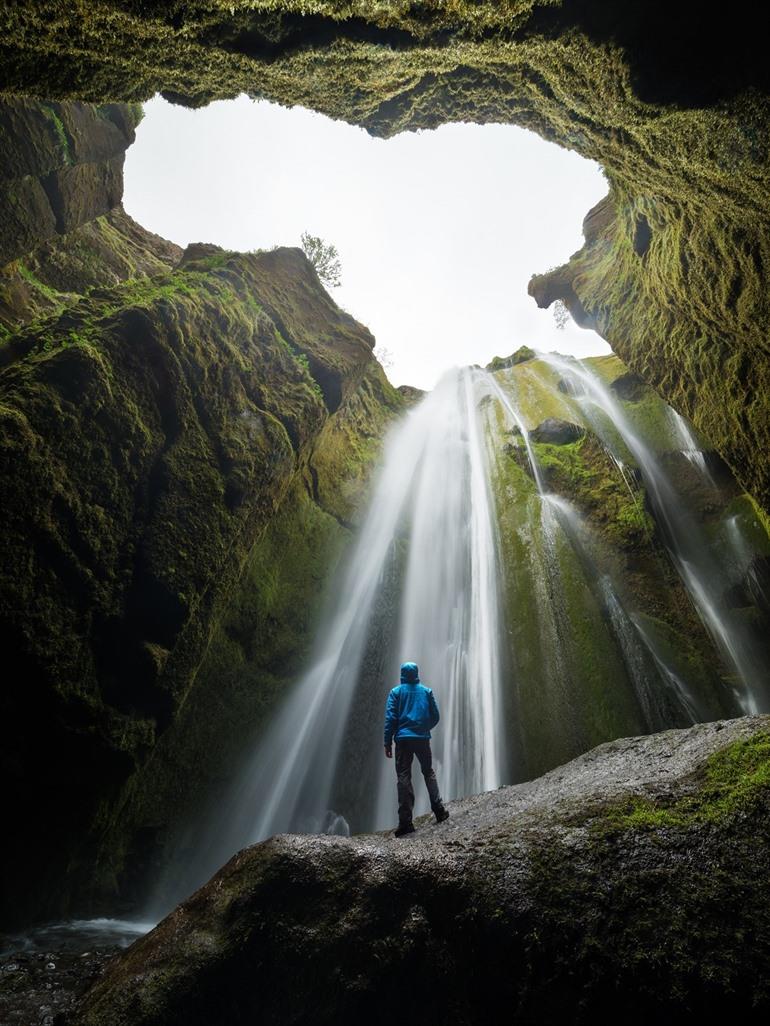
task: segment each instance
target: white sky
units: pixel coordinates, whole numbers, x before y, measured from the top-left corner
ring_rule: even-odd
[[[556,330],[551,310],[540,311],[526,292],[529,276],[563,262],[582,245],[581,218],[608,190],[598,166],[514,126],[452,124],[431,132],[406,133],[388,141],[371,138],[365,131],[300,108],[287,109],[242,97],[195,110],[169,105],[159,97],[145,104],[146,115],[126,158],[125,208],[145,227],[181,245],[198,240],[241,251],[299,244],[303,230],[336,244],[342,263],[342,286],[331,291],[336,301],[369,328],[393,360],[387,372],[393,383],[431,388],[444,369],[507,355],[522,345],[581,356],[610,352],[596,333],[580,330],[571,321],[565,330]]]

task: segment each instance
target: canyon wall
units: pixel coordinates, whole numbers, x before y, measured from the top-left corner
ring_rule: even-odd
[[[108,176],[82,224],[51,239],[48,223],[34,226],[35,247],[8,263],[0,275],[2,492],[5,538],[0,566],[0,635],[14,671],[2,695],[3,770],[14,831],[6,849],[5,902],[10,916],[38,915],[67,906],[69,891],[98,893],[103,879],[93,871],[95,851],[107,851],[103,878],[114,893],[120,843],[98,841],[141,788],[134,779],[144,771],[160,823],[172,818],[181,778],[190,771],[186,795],[229,765],[221,744],[230,727],[270,705],[297,669],[311,633],[314,604],[342,549],[385,424],[404,404],[372,357],[372,335],[333,303],[301,250],[286,249],[244,256],[197,244],[184,251],[140,228],[123,212]],[[125,814],[121,822],[131,841],[133,874],[152,845],[145,820]],[[252,663],[250,679],[238,683],[240,702],[222,700],[235,666],[222,664],[235,650]],[[97,108],[63,104],[58,108],[64,124],[76,116],[100,137],[102,119]],[[25,100],[19,132],[26,133],[36,105]],[[217,741],[186,736],[191,719]],[[177,733],[164,741],[165,761],[155,753],[172,725]],[[183,752],[172,749],[181,731]]]

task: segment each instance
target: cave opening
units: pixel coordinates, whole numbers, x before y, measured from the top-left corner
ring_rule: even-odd
[[[298,246],[303,231],[319,236],[338,247],[343,272],[341,286],[332,290],[336,302],[370,328],[377,341],[376,352],[394,384],[431,388],[449,366],[489,362],[524,346],[582,356],[605,354],[611,349],[598,335],[579,330],[572,320],[559,326],[549,311],[539,311],[526,292],[530,275],[567,260],[582,245],[581,221],[608,188],[598,165],[514,125],[453,123],[432,131],[406,132],[387,140],[372,137],[364,130],[307,110],[251,101],[246,95],[193,111],[156,98],[149,102],[126,161],[124,207],[141,225],[182,246],[198,241],[244,252],[280,246]]]

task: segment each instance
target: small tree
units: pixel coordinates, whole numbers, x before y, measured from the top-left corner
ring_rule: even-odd
[[[315,268],[320,280],[329,287],[338,287],[341,283],[341,265],[336,247],[332,244],[326,243],[320,238],[303,231],[301,236],[302,248],[305,254]]]
[[[377,345],[374,350],[374,354],[382,367],[386,370],[392,368],[394,362],[394,358],[391,350],[386,347]]]
[[[562,330],[565,328],[570,318],[570,313],[563,301],[559,299],[554,302],[553,307],[553,314],[556,328]]]

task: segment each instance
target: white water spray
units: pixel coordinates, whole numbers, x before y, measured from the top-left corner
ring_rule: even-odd
[[[355,817],[358,826],[386,827],[395,817],[395,773],[382,754],[381,733],[387,691],[397,682],[400,662],[417,661],[425,682],[434,689],[443,716],[433,739],[441,790],[445,799],[500,786],[504,762],[500,709],[500,668],[495,531],[488,485],[489,477],[476,388],[480,373],[465,369],[451,372],[388,436],[370,508],[336,597],[312,666],[291,692],[242,774],[237,788],[221,805],[196,845],[196,855],[172,888],[166,882],[162,902],[166,905],[191,891],[241,847],[280,832],[347,832],[347,820]],[[362,664],[374,624],[378,593],[402,543],[408,546],[407,572],[399,602],[401,610],[399,644],[389,660],[391,675],[366,686],[362,681]],[[340,777],[355,776],[360,768],[345,764],[345,737],[362,722],[374,725],[375,750],[383,765],[380,781],[356,808],[333,807]]]
[[[717,487],[708,468],[704,452],[694,432],[684,417],[672,408],[668,406],[667,411],[672,428],[673,434],[682,454],[699,472],[712,488]]]
[[[619,405],[603,382],[581,363],[552,354],[543,354],[542,359],[570,381],[580,383],[574,398],[607,446],[613,447],[615,440],[607,432],[608,423],[614,428],[639,467],[673,561],[700,617],[736,678],[736,698],[744,714],[754,714],[770,708],[767,676],[761,658],[755,651],[749,634],[725,606],[720,593],[725,577],[695,522],[685,509],[673,485],[654,454],[632,427]]]
[[[503,769],[501,726],[497,547],[485,447],[477,406],[484,375],[467,370],[459,380],[449,379],[440,385],[441,393],[425,407],[426,420],[421,432],[423,456],[410,513],[409,556],[401,610],[399,640],[392,667],[394,681],[402,657],[418,662],[425,683],[435,688],[443,718],[432,742],[440,786],[445,799],[499,787]],[[381,827],[392,819],[395,789],[392,766],[384,764],[380,776],[376,823]],[[419,787],[417,812],[428,808],[426,799]]]

